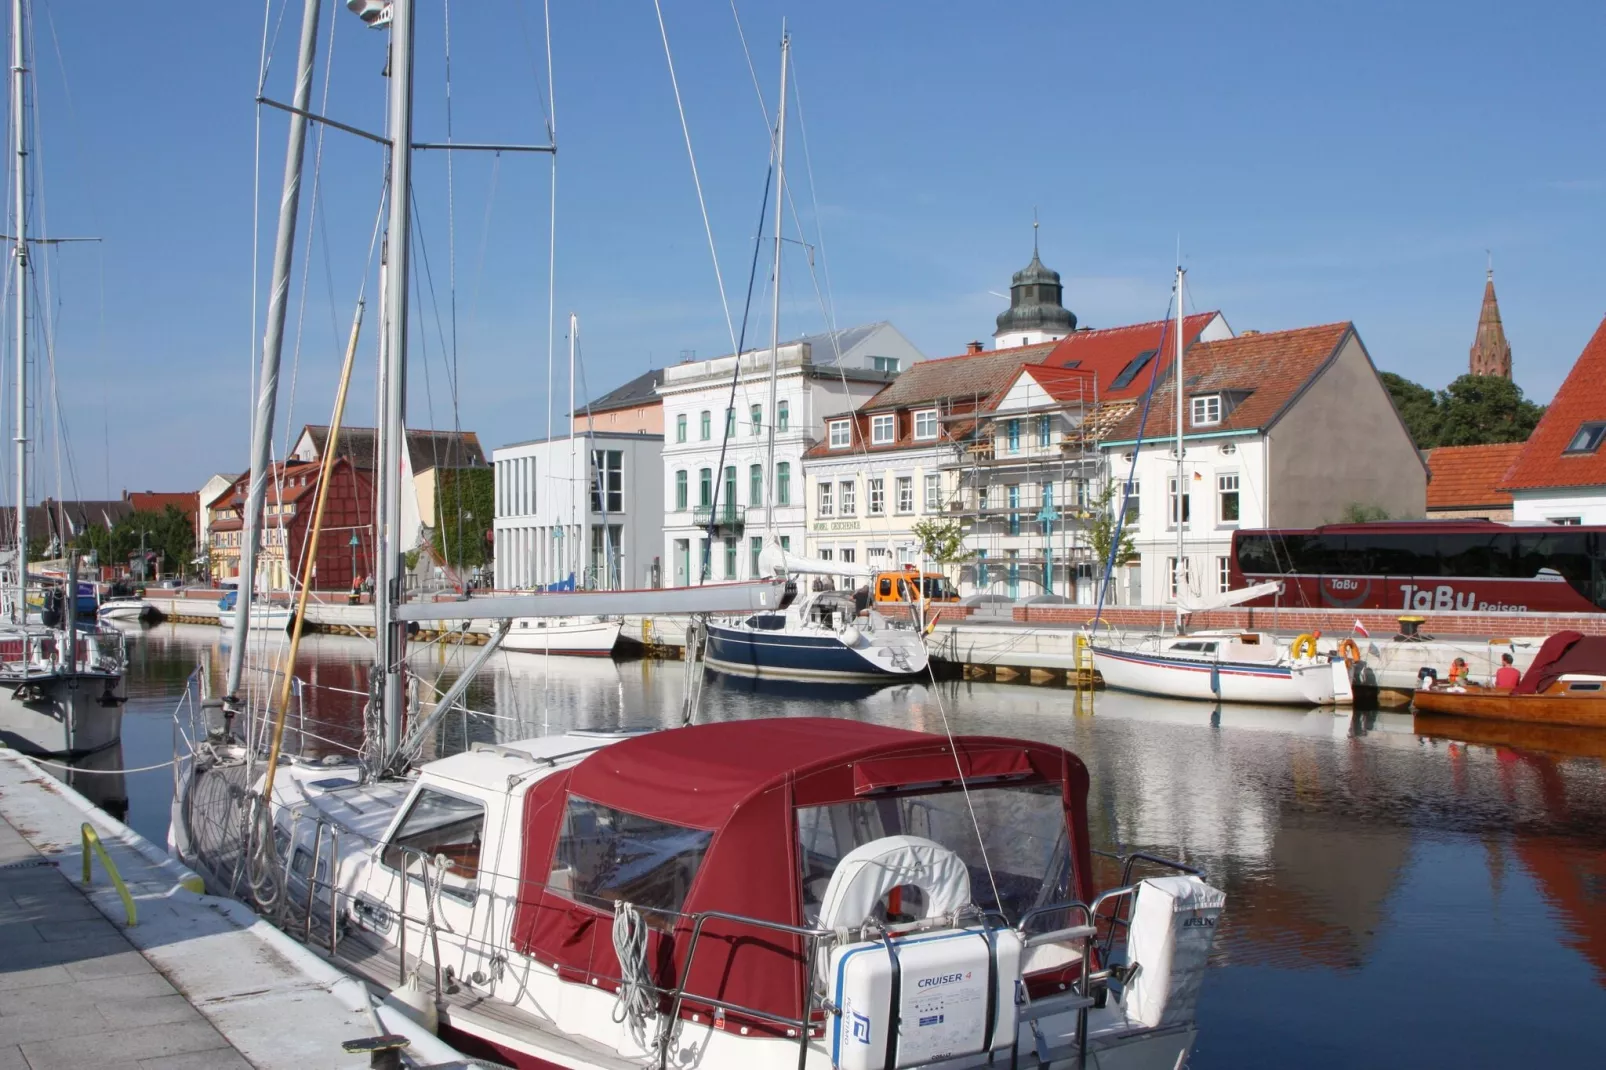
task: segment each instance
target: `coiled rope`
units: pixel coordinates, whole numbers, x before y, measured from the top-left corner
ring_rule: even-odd
[[[662,1043],[667,1022],[658,1012],[658,995],[647,965],[647,926],[639,911],[629,901],[616,901],[612,930],[613,947],[620,965],[621,982],[612,1019],[617,1024],[626,1024],[633,1041],[644,1050],[658,1050]],[[649,1014],[658,1018],[658,1026],[649,1048],[647,1021]]]

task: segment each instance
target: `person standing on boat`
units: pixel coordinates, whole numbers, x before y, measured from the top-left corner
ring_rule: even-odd
[[[1515,668],[1513,654],[1504,652],[1501,659],[1503,663],[1494,676],[1494,687],[1505,689],[1514,689],[1520,681],[1520,672]]]

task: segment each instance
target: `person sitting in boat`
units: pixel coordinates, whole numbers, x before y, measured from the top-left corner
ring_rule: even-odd
[[[1494,687],[1510,690],[1515,688],[1519,684],[1521,673],[1515,668],[1513,655],[1509,652],[1501,655],[1502,666],[1494,674]]]
[[[864,585],[854,591],[853,598],[855,617],[867,611],[871,598],[869,585]]]

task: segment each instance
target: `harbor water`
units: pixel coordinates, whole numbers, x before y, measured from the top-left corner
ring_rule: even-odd
[[[1115,693],[1079,697],[1071,690],[960,682],[906,685],[842,695],[821,687],[757,688],[709,677],[698,710],[699,720],[805,715],[856,718],[927,731],[1019,735],[1063,745],[1081,756],[1091,773],[1090,820],[1096,850],[1153,852],[1194,864],[1228,894],[1228,910],[1202,997],[1195,1067],[1600,1066],[1598,1023],[1606,1020],[1606,739],[1583,731],[1538,737],[1477,725],[1416,722],[1406,713],[1338,714],[1180,703]],[[498,653],[469,690],[466,704],[484,715],[448,717],[425,757],[451,753],[470,740],[510,740],[568,727],[605,728],[676,724],[681,720],[687,677],[683,662],[594,660]],[[95,763],[105,768],[157,766],[172,756],[172,707],[197,664],[221,674],[225,641],[216,627],[162,624],[133,638],[122,751]],[[370,643],[317,635],[305,640],[298,674],[306,684],[289,728],[325,750],[353,745],[359,735]],[[74,784],[127,811],[126,821],[153,841],[165,843],[172,770],[160,768],[119,777],[81,776]],[[419,656],[415,666],[429,685],[444,689],[476,649]],[[268,657],[251,659],[265,665],[283,637],[254,633]]]

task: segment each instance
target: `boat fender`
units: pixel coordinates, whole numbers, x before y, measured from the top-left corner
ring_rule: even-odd
[[[845,646],[852,647],[857,646],[861,638],[861,634],[858,628],[852,624],[848,624],[838,635]]]
[[[1353,668],[1361,659],[1360,648],[1353,638],[1345,638],[1338,644],[1338,652],[1342,657],[1348,667]]]
[[[1298,636],[1294,641],[1290,649],[1290,656],[1296,660],[1305,657],[1314,658],[1317,654],[1317,639],[1315,634],[1305,633]]]
[[[415,971],[404,985],[390,991],[385,1000],[433,1034],[438,1033],[439,1011],[433,995],[424,989]]]

